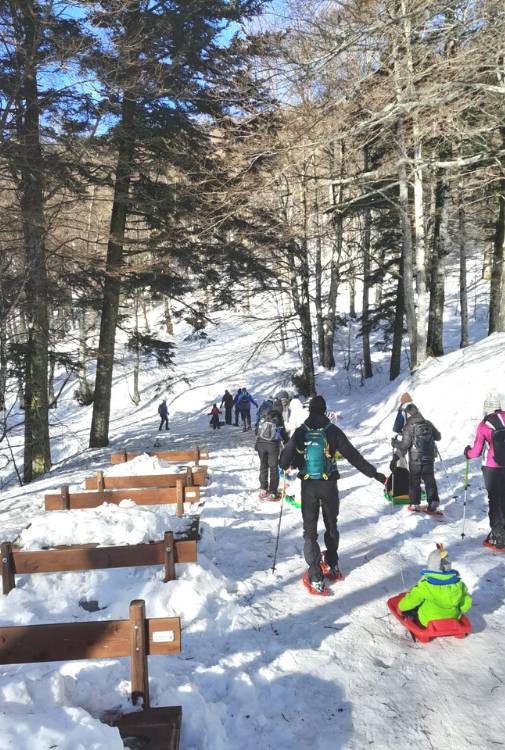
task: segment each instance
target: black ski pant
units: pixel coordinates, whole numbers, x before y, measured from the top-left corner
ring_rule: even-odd
[[[211,419],[210,423],[213,429],[219,429],[220,427],[220,423],[219,416],[213,416]]]
[[[159,429],[160,432],[163,428],[164,423],[165,425],[165,429],[168,430],[169,430],[168,421],[168,416],[161,416],[161,420],[160,424]]]
[[[501,542],[505,543],[505,468],[496,468],[484,466],[483,471],[484,479],[489,501],[489,511],[488,511],[490,527],[493,534]]]
[[[243,426],[246,429],[251,429],[251,417],[250,408],[246,409],[240,409],[240,413]]]
[[[421,501],[421,479],[424,483],[428,503],[439,504],[439,499],[438,490],[434,474],[434,466],[432,462],[427,464],[411,464],[409,468],[409,496],[411,505],[419,505]]]
[[[239,422],[239,411],[238,406],[235,406],[235,415],[234,413],[235,418],[234,422],[235,426],[238,426]]]
[[[278,489],[279,483],[278,460],[279,460],[279,441],[270,441],[258,439],[256,446],[260,461],[259,483],[262,490],[267,490],[271,493],[276,493]]]
[[[336,479],[322,480],[301,480],[301,500],[303,524],[304,552],[305,561],[309,567],[309,578],[311,582],[323,580],[323,574],[320,568],[321,552],[317,539],[318,535],[317,531],[320,505],[321,507],[325,528],[324,539],[326,547],[326,560],[330,566],[336,565],[338,561],[339,532],[337,526],[337,520],[339,509],[339,497]]]
[[[226,407],[225,405],[225,424],[230,425],[232,424],[232,407]]]

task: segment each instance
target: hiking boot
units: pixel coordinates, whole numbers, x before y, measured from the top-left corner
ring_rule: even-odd
[[[428,512],[435,512],[438,508],[440,504],[441,503],[437,500],[438,501],[432,501],[428,503],[428,507],[427,508]]]
[[[485,541],[485,542],[498,549],[505,549],[505,534],[501,534],[500,532],[495,532],[491,531]]]
[[[268,490],[264,489],[260,490],[260,491],[258,496],[260,500],[265,500],[270,497]]]
[[[324,576],[330,580],[334,581],[341,580],[343,577],[339,567],[338,561],[333,565],[328,564],[324,555],[320,563],[320,567],[322,572]]]

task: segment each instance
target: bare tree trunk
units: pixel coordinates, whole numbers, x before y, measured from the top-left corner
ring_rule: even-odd
[[[116,171],[116,178],[110,227],[110,236],[108,244],[104,287],[94,393],[93,412],[89,445],[93,447],[103,447],[108,445],[111,394],[116,330],[119,306],[124,242],[134,146],[133,134],[135,115],[135,102],[125,95],[122,102],[121,134]]]
[[[499,180],[498,215],[496,222],[493,249],[493,257],[491,281],[489,309],[489,334],[499,331],[505,331],[505,176]],[[505,146],[505,127],[500,129],[502,142]]]
[[[31,0],[20,0],[11,3],[17,46],[16,58],[19,69],[22,101],[18,101],[17,132],[20,144],[18,160],[21,177],[20,191],[25,260],[25,299],[28,333],[25,361],[25,416],[24,481],[28,482],[49,470],[51,463],[48,417],[48,353],[49,333],[43,185],[43,163],[40,136],[40,115],[38,95],[37,70],[40,51],[40,31],[38,10]]]
[[[164,299],[164,313],[165,327],[168,335],[173,335],[174,333],[173,322],[170,307],[170,301],[166,296]]]
[[[405,286],[403,276],[403,261],[401,258],[397,286],[395,313],[393,331],[393,338],[390,365],[390,370],[389,379],[394,380],[400,374],[401,368],[401,357],[403,334],[404,306],[404,290]]]
[[[411,120],[412,124],[412,137],[414,149],[414,165],[413,169],[414,189],[414,218],[415,240],[415,274],[417,298],[416,331],[416,357],[414,366],[422,364],[426,358],[427,337],[426,332],[426,314],[427,306],[426,283],[426,259],[424,205],[422,155],[422,145],[417,110],[412,108]],[[415,75],[412,51],[412,36],[410,0],[400,0],[403,40],[403,48],[406,65],[403,72],[407,74],[407,94],[412,102],[418,99],[414,81]],[[396,69],[397,77],[400,72]]]
[[[449,195],[450,188],[444,171],[440,171],[436,179],[435,195],[433,244],[430,267],[430,296],[427,351],[432,356],[438,357],[444,355],[443,340],[443,315],[445,299],[445,260],[448,253]]]
[[[138,337],[139,335],[139,307],[141,303],[140,298],[141,294],[141,290],[136,290],[134,304],[134,316],[135,326],[134,330],[135,340],[135,344],[133,354],[133,390],[132,401],[137,407],[140,403],[139,382],[140,360],[140,349]]]
[[[49,365],[48,388],[48,408],[57,408],[57,400],[54,391],[54,381],[55,363],[56,365],[54,354],[49,356]]]
[[[463,177],[460,177],[458,184],[458,226],[459,248],[459,267],[460,289],[460,317],[461,323],[460,344],[460,348],[468,347],[469,343],[468,312],[467,277],[466,236],[466,224]]]
[[[405,163],[407,155],[406,153],[403,121],[401,116],[398,123],[399,161],[398,166],[399,188],[399,208],[402,227],[403,244],[402,255],[403,299],[408,331],[411,365],[413,369],[417,364],[417,336],[416,313],[414,301],[413,278],[413,263],[412,232],[409,209],[408,190],[408,183]]]
[[[363,254],[363,288],[362,311],[362,336],[363,358],[363,372],[364,378],[369,378],[373,377],[373,373],[370,349],[370,331],[369,308],[369,288],[370,266],[370,249],[371,223],[370,210],[365,208],[364,217]]]

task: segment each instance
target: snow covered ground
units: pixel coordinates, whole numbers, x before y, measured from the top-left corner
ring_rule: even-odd
[[[464,448],[481,416],[484,393],[503,384],[505,335],[497,335],[428,363],[414,376],[389,384],[381,374],[359,389],[346,373],[320,374],[319,387],[331,407],[344,412],[340,424],[364,455],[383,471],[390,459],[389,435],[399,394],[406,389],[443,434],[440,449],[447,475],[438,461],[437,476],[446,511],[442,522],[384,503],[380,486],[341,462],[340,556],[346,580],[333,585],[331,598],[310,597],[301,583],[303,564],[300,510],[284,505],[276,573],[271,572],[280,505],[257,499],[258,471],[253,435],[232,427],[209,431],[209,407],[224,391],[246,385],[259,400],[286,384],[286,373],[296,364],[293,355],[278,356],[269,348],[248,359],[255,343],[265,334],[260,320],[244,329],[238,315],[229,315],[212,333],[213,343],[181,342],[187,331],[179,330],[179,385],[168,397],[172,431],[161,436],[163,447],[209,445],[210,482],[203,493],[198,563],[178,566],[178,580],[163,584],[161,569],[154,567],[16,577],[16,589],[0,600],[0,625],[10,625],[126,618],[131,599],[145,598],[148,617],[180,615],[183,627],[181,656],[154,657],[149,662],[152,705],[183,705],[182,750],[323,750],[375,748],[498,747],[504,744],[502,713],[505,689],[504,558],[480,546],[487,529],[487,507],[478,462],[473,462],[467,509],[466,537],[462,539]],[[131,543],[159,538],[175,521],[170,506],[135,507],[131,502],[82,511],[43,513],[43,494],[66,482],[76,489],[89,474],[108,465],[112,449],[151,449],[157,436],[156,405],[163,394],[162,371],[147,367],[142,379],[142,404],[135,408],[128,399],[128,370],[126,366],[115,381],[111,449],[102,451],[62,449],[62,460],[47,477],[29,486],[5,490],[0,503],[1,537],[35,549],[45,543]],[[127,659],[0,667],[0,750],[115,750],[122,747],[117,731],[98,721],[105,711],[129,708],[129,667]],[[424,647],[414,642],[386,610],[386,598],[414,584],[430,552],[436,542],[443,541],[475,600],[470,616],[475,632],[465,640],[440,639]],[[58,418],[84,443],[91,412],[72,403],[70,385],[60,404]],[[90,614],[79,604],[94,600],[101,609]]]

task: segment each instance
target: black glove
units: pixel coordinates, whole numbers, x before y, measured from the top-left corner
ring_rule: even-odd
[[[469,458],[468,454],[471,449],[471,447],[472,446],[468,445],[464,448],[464,455],[466,459],[470,459]]]
[[[391,472],[393,472],[395,468],[397,463],[399,460],[399,456],[397,455],[395,455],[392,459],[389,465],[389,468]]]
[[[386,476],[383,474],[379,472],[376,472],[375,476],[373,478],[377,481],[381,483],[383,485],[385,485],[386,481]]]

